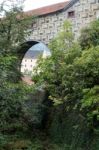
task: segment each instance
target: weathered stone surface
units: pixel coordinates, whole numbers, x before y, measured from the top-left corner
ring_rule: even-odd
[[[76,38],[80,35],[80,31],[83,27],[88,26],[88,24],[94,20],[95,19],[99,17],[99,0],[78,0],[71,6],[67,9],[64,9],[63,11],[50,14],[45,15],[41,17],[37,18],[36,22],[33,25],[33,31],[30,37],[33,40],[35,40],[43,42],[46,44],[48,44],[57,34],[60,30],[62,26],[64,21],[66,20],[70,20],[73,26],[73,31]],[[68,16],[68,13],[74,11],[75,15],[71,17]]]

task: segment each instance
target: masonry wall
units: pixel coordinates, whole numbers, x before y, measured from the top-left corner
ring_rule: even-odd
[[[68,11],[69,12],[73,10],[75,11],[75,17],[73,18],[69,18],[69,19],[72,23],[73,27],[73,32],[75,33],[76,39],[80,34],[80,32],[82,28],[89,25],[90,23],[91,22],[97,18],[99,17],[99,0],[80,0],[77,2],[65,12],[67,16],[68,19]]]
[[[68,9],[63,10],[63,11],[51,14],[49,14],[45,16],[39,17],[33,25],[33,31],[30,37],[29,37],[30,39],[40,41],[46,43],[44,44],[48,44],[57,34],[60,30],[62,26],[64,21],[68,19],[69,20],[70,20],[73,26],[73,31],[75,35],[76,39],[79,36],[80,32],[80,31],[83,27],[88,26],[88,24],[94,20],[99,17],[99,0],[78,0],[75,4],[71,5]],[[69,17],[68,14],[73,11],[75,12],[75,15],[73,17]]]
[[[28,38],[42,42],[45,42],[43,43],[48,44],[50,40],[54,38],[60,30],[60,27],[61,29],[63,23],[65,19],[63,12],[59,13],[50,14],[46,16],[41,17],[36,20],[36,23],[33,24],[33,32],[31,36]]]

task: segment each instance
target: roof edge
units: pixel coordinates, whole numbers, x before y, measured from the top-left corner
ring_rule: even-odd
[[[62,8],[53,12],[45,13],[47,14],[36,15],[37,17],[41,17],[49,15],[56,14],[56,13],[64,11],[64,8]]]
[[[78,0],[72,0],[64,7],[64,11],[68,9],[74,5],[77,1],[80,1]]]
[[[56,6],[62,4],[64,4],[64,8],[62,5],[59,9],[54,10],[56,11],[51,11],[50,13],[50,11],[47,13],[41,13],[43,14],[36,13],[34,12],[34,15],[39,17],[51,14],[58,12],[63,11],[66,6],[68,5],[69,1],[70,0],[65,1],[65,0],[64,1],[59,3],[53,4],[46,6],[45,6],[38,8],[27,11],[24,11],[24,12],[27,16],[29,12],[30,13],[32,14],[33,11],[38,11],[38,10],[47,8],[48,6],[48,8],[51,7],[55,6],[56,4]]]

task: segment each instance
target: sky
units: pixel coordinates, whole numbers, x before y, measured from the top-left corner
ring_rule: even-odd
[[[49,5],[62,2],[66,1],[68,0],[25,0],[25,2],[23,3],[24,9],[24,11],[30,10],[38,8]],[[11,2],[16,2],[20,3],[21,0],[0,0],[0,3],[2,3],[2,1],[11,1],[9,2],[13,1]],[[24,0],[23,0],[23,1],[24,1]]]
[[[66,1],[67,0],[26,0],[25,3],[24,7],[25,5],[24,9],[25,11],[38,8],[41,7],[53,4]]]

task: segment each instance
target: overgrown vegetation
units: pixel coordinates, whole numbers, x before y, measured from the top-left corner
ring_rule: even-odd
[[[23,131],[23,134],[27,131],[29,127],[28,122],[28,118],[26,122],[26,116],[27,116],[25,104],[27,99],[29,99],[29,94],[27,93],[31,93],[31,89],[27,86],[22,83],[20,79],[21,79],[21,74],[19,68],[19,60],[17,52],[18,47],[21,43],[26,41],[26,35],[30,35],[28,29],[31,24],[32,19],[25,17],[23,13],[21,7],[15,7],[12,5],[11,9],[7,11],[5,8],[6,3],[5,2],[1,4],[0,9],[0,13],[4,12],[4,16],[0,21],[0,150],[4,149],[6,150],[7,149],[11,150],[10,143],[16,141],[18,135],[20,138],[20,134],[16,133],[21,131],[21,134]]]
[[[71,31],[71,25],[67,22],[65,22],[62,30],[56,38],[51,42],[50,47],[52,53],[51,57],[44,60],[43,59],[39,60],[38,65],[35,71],[35,75],[33,78],[37,84],[44,85],[44,87],[49,93],[49,98],[53,103],[54,106],[52,112],[50,113],[51,117],[50,119],[52,120],[49,126],[50,130],[50,135],[52,139],[56,142],[60,143],[64,143],[67,145],[67,149],[73,149],[71,150],[82,149],[93,149],[94,138],[96,137],[99,138],[99,94],[99,47],[98,42],[96,45],[96,40],[92,37],[99,39],[99,34],[95,35],[97,30],[99,33],[98,23],[99,25],[99,20],[92,23],[90,31],[94,33],[89,37],[94,40],[87,44],[83,48],[84,40],[84,36],[83,38],[84,33],[87,34],[86,30],[83,31],[80,38],[80,44],[74,41],[73,35]],[[99,141],[97,141],[97,145],[99,145]],[[88,31],[88,35],[90,34]]]
[[[71,29],[71,25],[69,22],[65,22],[62,29],[55,39],[51,42],[49,46],[51,50],[51,57],[46,59],[42,59],[38,60],[38,65],[35,70],[35,74],[33,78],[36,84],[30,87],[22,83],[21,78],[21,74],[19,70],[19,60],[18,56],[17,49],[20,44],[26,40],[26,35],[29,35],[28,31],[28,27],[30,27],[31,19],[23,16],[22,8],[11,7],[13,8],[9,11],[5,11],[5,18],[0,20],[0,150],[23,150],[21,149],[32,150],[99,150],[99,41],[99,20],[94,21],[89,28],[83,30],[79,41],[75,42]],[[4,10],[2,5],[0,12]],[[85,34],[87,39],[85,41]]]

